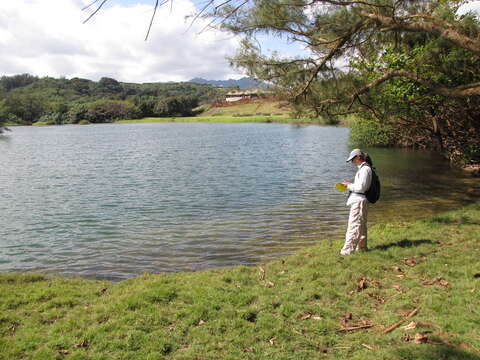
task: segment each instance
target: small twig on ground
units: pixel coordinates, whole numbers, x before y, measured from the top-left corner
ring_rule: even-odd
[[[362,346],[370,350],[374,350],[374,348],[366,344],[362,344]]]
[[[358,326],[352,327],[339,329],[339,331],[343,332],[347,332],[359,330],[364,329],[370,328],[376,326],[374,325],[360,325],[362,326]]]
[[[405,317],[401,320],[392,325],[383,331],[383,334],[386,334],[394,330],[407,320],[416,315],[420,309],[420,306],[412,311]]]

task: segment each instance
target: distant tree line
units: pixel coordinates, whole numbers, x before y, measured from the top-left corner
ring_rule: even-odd
[[[49,77],[40,78],[29,74],[22,74],[11,76],[1,76],[0,81],[0,130],[9,124],[31,125],[38,122],[49,124],[105,123],[123,119],[134,119],[146,117],[195,116],[195,109],[201,104],[218,99],[220,93],[227,91],[210,85],[191,83],[147,83],[143,84],[123,83],[108,77],[101,78],[98,82],[80,78],[67,79],[63,78],[57,79]]]

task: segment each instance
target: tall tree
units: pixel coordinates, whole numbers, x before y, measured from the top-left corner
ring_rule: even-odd
[[[450,42],[451,47],[465,49],[471,52],[475,57],[480,57],[480,40],[478,23],[471,17],[460,19],[455,14],[460,7],[473,0],[207,0],[193,19],[193,22],[201,16],[212,19],[208,27],[218,26],[244,38],[240,52],[232,60],[234,65],[248,70],[254,76],[278,84],[289,83],[291,95],[299,96],[304,94],[313,83],[324,76],[328,76],[334,62],[352,56],[364,58],[372,54],[378,54],[384,50],[385,46],[402,44],[410,38],[404,34],[415,33],[433,37],[439,37]],[[408,78],[429,88],[433,93],[453,97],[462,97],[480,95],[480,82],[469,83],[456,87],[445,87],[404,68],[392,71],[384,70],[380,77],[360,88],[350,96],[355,97],[371,88],[396,77]],[[257,35],[268,34],[304,45],[307,56],[292,58],[284,58],[262,54],[262,50],[257,41]],[[158,6],[174,2],[174,0],[155,1],[154,16]],[[108,0],[103,0],[94,12],[95,15]]]
[[[383,143],[437,148],[452,159],[464,162],[480,162],[480,110],[478,103],[480,96],[480,69],[477,65],[480,57],[480,25],[473,16],[458,17],[457,11],[464,1],[410,1],[404,0],[336,1],[258,0],[251,2],[231,1],[214,11],[215,19],[226,29],[244,37],[241,50],[232,60],[233,64],[248,71],[250,75],[270,82],[295,104],[305,106],[324,116],[353,113],[359,114],[365,123],[374,124],[366,134],[369,140],[377,138],[372,133],[388,134],[382,137]],[[257,44],[257,35],[266,33],[304,44],[306,56],[287,58],[265,55]]]
[[[316,81],[333,77],[332,68],[346,59],[356,59],[365,60],[384,52],[386,48],[401,46],[412,41],[412,34],[425,37],[439,37],[448,42],[451,48],[464,49],[476,57],[480,57],[480,43],[478,23],[470,17],[459,19],[455,14],[457,10],[465,1],[379,0],[354,1],[340,0],[263,0],[249,1],[231,0],[214,9],[210,15],[225,29],[244,37],[241,50],[232,60],[235,65],[247,69],[251,75],[273,82],[292,95],[298,97],[305,94]],[[449,87],[421,76],[410,68],[406,67],[393,70],[376,68],[377,77],[371,82],[355,84],[356,91],[349,93],[348,100],[354,101],[369,89],[389,80],[400,77],[412,80],[430,89],[433,93],[453,97],[463,97],[480,95],[480,81],[468,82],[459,86]],[[260,46],[256,45],[256,36],[265,33],[303,44],[305,48],[306,56],[293,58],[283,58],[263,54]],[[333,99],[329,99],[326,104],[334,103]]]
[[[231,60],[232,64],[247,71],[248,75],[271,83],[279,92],[298,106],[306,107],[323,116],[356,113],[366,120],[396,133],[387,142],[436,147],[452,158],[459,158],[468,153],[466,161],[480,161],[480,109],[477,105],[480,97],[480,68],[476,65],[480,59],[480,28],[478,20],[471,16],[457,16],[457,9],[469,1],[461,0],[207,0],[193,20],[203,17],[210,19],[210,26],[217,26],[243,38],[241,49]],[[262,51],[261,38],[265,34],[303,45],[305,52],[297,57],[283,57],[277,54],[269,54]]]

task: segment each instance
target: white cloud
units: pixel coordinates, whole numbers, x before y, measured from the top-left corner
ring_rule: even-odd
[[[459,8],[458,13],[460,15],[467,14],[465,13],[471,12],[480,16],[480,1],[470,1]]]
[[[205,25],[204,19],[200,19],[189,29],[184,17],[193,13],[195,8],[191,0],[175,0],[172,12],[168,6],[159,9],[148,41],[144,40],[153,9],[151,5],[140,4],[126,5],[117,5],[103,9],[86,24],[82,24],[89,14],[80,10],[91,0],[2,0],[0,4],[0,75],[9,75],[21,73],[28,73],[40,76],[65,76],[69,78],[76,76],[96,80],[103,76],[112,77],[121,81],[132,82],[183,81],[198,76],[213,79],[220,79],[239,76],[229,66],[224,56],[233,54],[239,42],[227,34],[211,31],[199,32]]]

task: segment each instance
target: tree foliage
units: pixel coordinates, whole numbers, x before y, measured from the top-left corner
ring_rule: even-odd
[[[354,113],[366,122],[363,130],[376,123],[376,129],[391,132],[384,140],[396,144],[438,148],[451,158],[469,161],[480,161],[470,154],[478,153],[480,126],[479,122],[480,110],[478,106],[480,95],[480,28],[478,20],[471,15],[457,16],[457,9],[467,1],[430,0],[228,0],[224,1],[209,1],[203,13],[212,19],[212,26],[217,25],[243,38],[241,49],[231,60],[233,65],[245,70],[250,76],[269,82],[297,107],[303,107],[318,114],[331,117]],[[288,57],[263,52],[258,38],[266,34],[299,44],[305,48],[304,56]]]
[[[154,110],[155,115],[162,117],[165,116],[193,116],[193,109],[199,105],[197,98],[189,96],[182,96],[180,97],[172,97],[166,98],[161,100],[155,105]]]
[[[0,89],[5,91],[9,91],[14,89],[20,87],[26,86],[38,80],[38,78],[29,74],[20,74],[18,75],[12,76],[10,77],[6,76],[2,76],[0,79]]]
[[[372,142],[367,129],[382,130],[382,142],[437,148],[452,159],[480,163],[480,128],[480,110],[478,106],[480,95],[480,71],[477,65],[480,57],[480,23],[473,15],[457,16],[457,10],[469,0],[207,0],[192,20],[203,17],[211,19],[209,26],[217,26],[243,38],[241,49],[231,60],[233,65],[247,71],[249,76],[271,83],[278,92],[291,102],[297,114],[302,108],[313,114],[331,117],[347,114],[357,114],[365,123],[363,127],[357,122],[358,133],[353,136]],[[259,39],[265,34],[300,44],[305,48],[304,55],[292,58],[262,52]],[[156,0],[149,31],[158,6],[175,0],[167,0],[160,3]],[[97,13],[107,0],[103,0],[93,14]]]
[[[42,95],[38,94],[23,94],[16,96],[9,93],[5,98],[4,102],[8,112],[16,118],[20,119],[25,124],[34,122],[38,120],[46,110],[46,103],[45,99]]]

